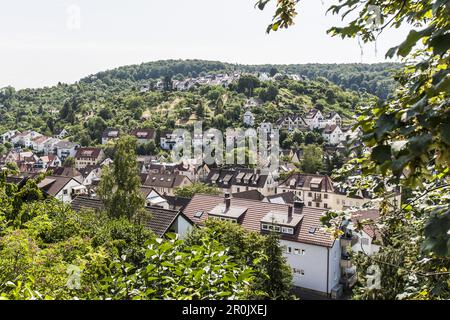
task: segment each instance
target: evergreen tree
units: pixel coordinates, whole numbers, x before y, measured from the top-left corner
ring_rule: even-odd
[[[131,220],[138,218],[144,213],[145,200],[140,190],[141,185],[137,163],[136,148],[137,143],[135,138],[128,136],[123,136],[117,141],[116,152],[112,168],[104,167],[101,181],[98,190],[98,194],[103,201],[107,212],[109,216],[114,218],[125,217]]]

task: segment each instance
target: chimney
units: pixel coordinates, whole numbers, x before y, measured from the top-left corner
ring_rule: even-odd
[[[293,212],[293,206],[289,205],[288,208],[288,218],[292,218]]]
[[[294,207],[296,208],[300,208],[304,207],[304,202],[301,200],[295,200],[294,203]]]
[[[225,211],[228,211],[230,207],[231,202],[231,198],[229,193],[227,192],[226,191],[224,199],[225,207]]]

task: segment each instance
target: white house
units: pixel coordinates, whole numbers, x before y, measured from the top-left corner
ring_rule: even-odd
[[[345,135],[342,131],[339,125],[329,125],[327,124],[324,129],[322,133],[322,136],[327,143],[332,145],[336,145],[345,140]]]
[[[321,128],[322,122],[324,118],[320,110],[316,109],[311,109],[306,115],[304,118],[305,123],[309,126],[310,130]]]
[[[11,139],[15,136],[20,133],[19,131],[15,130],[10,130],[0,135],[0,143],[5,143],[11,141]]]
[[[270,232],[280,233],[281,243],[285,251],[284,255],[292,270],[293,276],[293,284],[298,287],[329,296],[338,290],[341,277],[341,247],[339,239],[334,240],[331,235],[323,230],[320,218],[325,210],[302,207],[298,204],[293,207],[285,205],[240,198],[234,198],[196,194],[183,210],[184,214],[197,225],[203,225],[207,219],[213,219],[226,220],[241,225],[245,230],[266,234]]]
[[[254,120],[255,120],[254,116],[251,111],[247,111],[244,113],[243,120],[244,125],[249,126],[253,126],[254,124]]]
[[[75,179],[71,177],[50,175],[44,178],[37,186],[45,193],[52,196],[61,201],[65,203],[70,203],[76,195],[82,195],[87,193],[87,189],[80,182]]]
[[[63,161],[68,157],[75,157],[77,150],[80,146],[80,145],[75,143],[63,140],[61,140],[54,145],[54,147],[59,158]]]
[[[25,147],[32,148],[33,144],[33,140],[37,138],[42,136],[41,134],[35,131],[28,130],[28,131],[23,132],[18,134],[11,138],[11,143],[15,145],[20,145]]]

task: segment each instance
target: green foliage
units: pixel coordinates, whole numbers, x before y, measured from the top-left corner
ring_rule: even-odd
[[[186,241],[187,246],[199,244],[206,239],[219,242],[228,248],[228,253],[236,264],[248,266],[253,269],[254,280],[248,291],[249,297],[256,298],[286,299],[290,298],[290,292],[292,284],[292,276],[290,268],[282,254],[282,249],[279,244],[279,240],[276,235],[272,235],[264,236],[255,232],[249,232],[245,230],[239,225],[226,221],[212,220],[210,219],[206,221],[206,227],[192,230]]]
[[[301,159],[301,163],[300,163],[302,171],[314,174],[321,170],[323,166],[323,153],[322,149],[317,145],[311,144],[313,145],[308,145],[303,147],[303,154]]]
[[[176,196],[187,198],[191,198],[196,194],[207,194],[216,195],[220,194],[219,190],[215,187],[206,185],[206,184],[199,182],[195,182],[192,184],[187,186],[176,188],[175,192]]]
[[[116,143],[116,151],[112,168],[104,167],[101,181],[98,188],[98,193],[104,204],[108,213],[112,217],[125,217],[131,220],[139,218],[139,216],[145,214],[144,208],[145,200],[140,190],[141,181],[139,175],[139,169],[137,165],[136,147],[137,145],[136,139],[130,136],[121,136]]]
[[[14,212],[14,197],[22,189],[5,182],[6,174],[13,172],[4,170],[0,182],[0,203],[4,205],[0,214],[0,300],[9,299],[19,300],[66,299],[245,299],[253,297],[252,287],[254,279],[254,270],[245,264],[238,265],[228,253],[228,249],[216,239],[206,235],[197,238],[198,244],[187,244],[172,234],[168,234],[166,239],[158,239],[142,226],[131,222],[127,218],[111,219],[105,213],[88,212],[75,212],[68,206],[53,199],[43,200],[28,197],[17,203],[16,211],[28,217],[24,223],[16,224],[17,219],[13,214],[5,218],[4,213]],[[28,194],[37,189],[36,183],[31,183],[26,188]],[[70,279],[74,276],[73,270],[78,270],[75,281]]]

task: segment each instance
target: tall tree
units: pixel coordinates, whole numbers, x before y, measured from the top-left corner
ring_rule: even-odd
[[[109,216],[117,218],[121,217],[125,217],[131,220],[138,218],[144,213],[145,200],[140,190],[141,181],[139,175],[139,169],[137,163],[137,158],[136,151],[137,142],[135,138],[130,136],[123,136],[116,142],[116,151],[112,168],[104,167],[101,181],[98,190],[98,194],[103,201]]]

